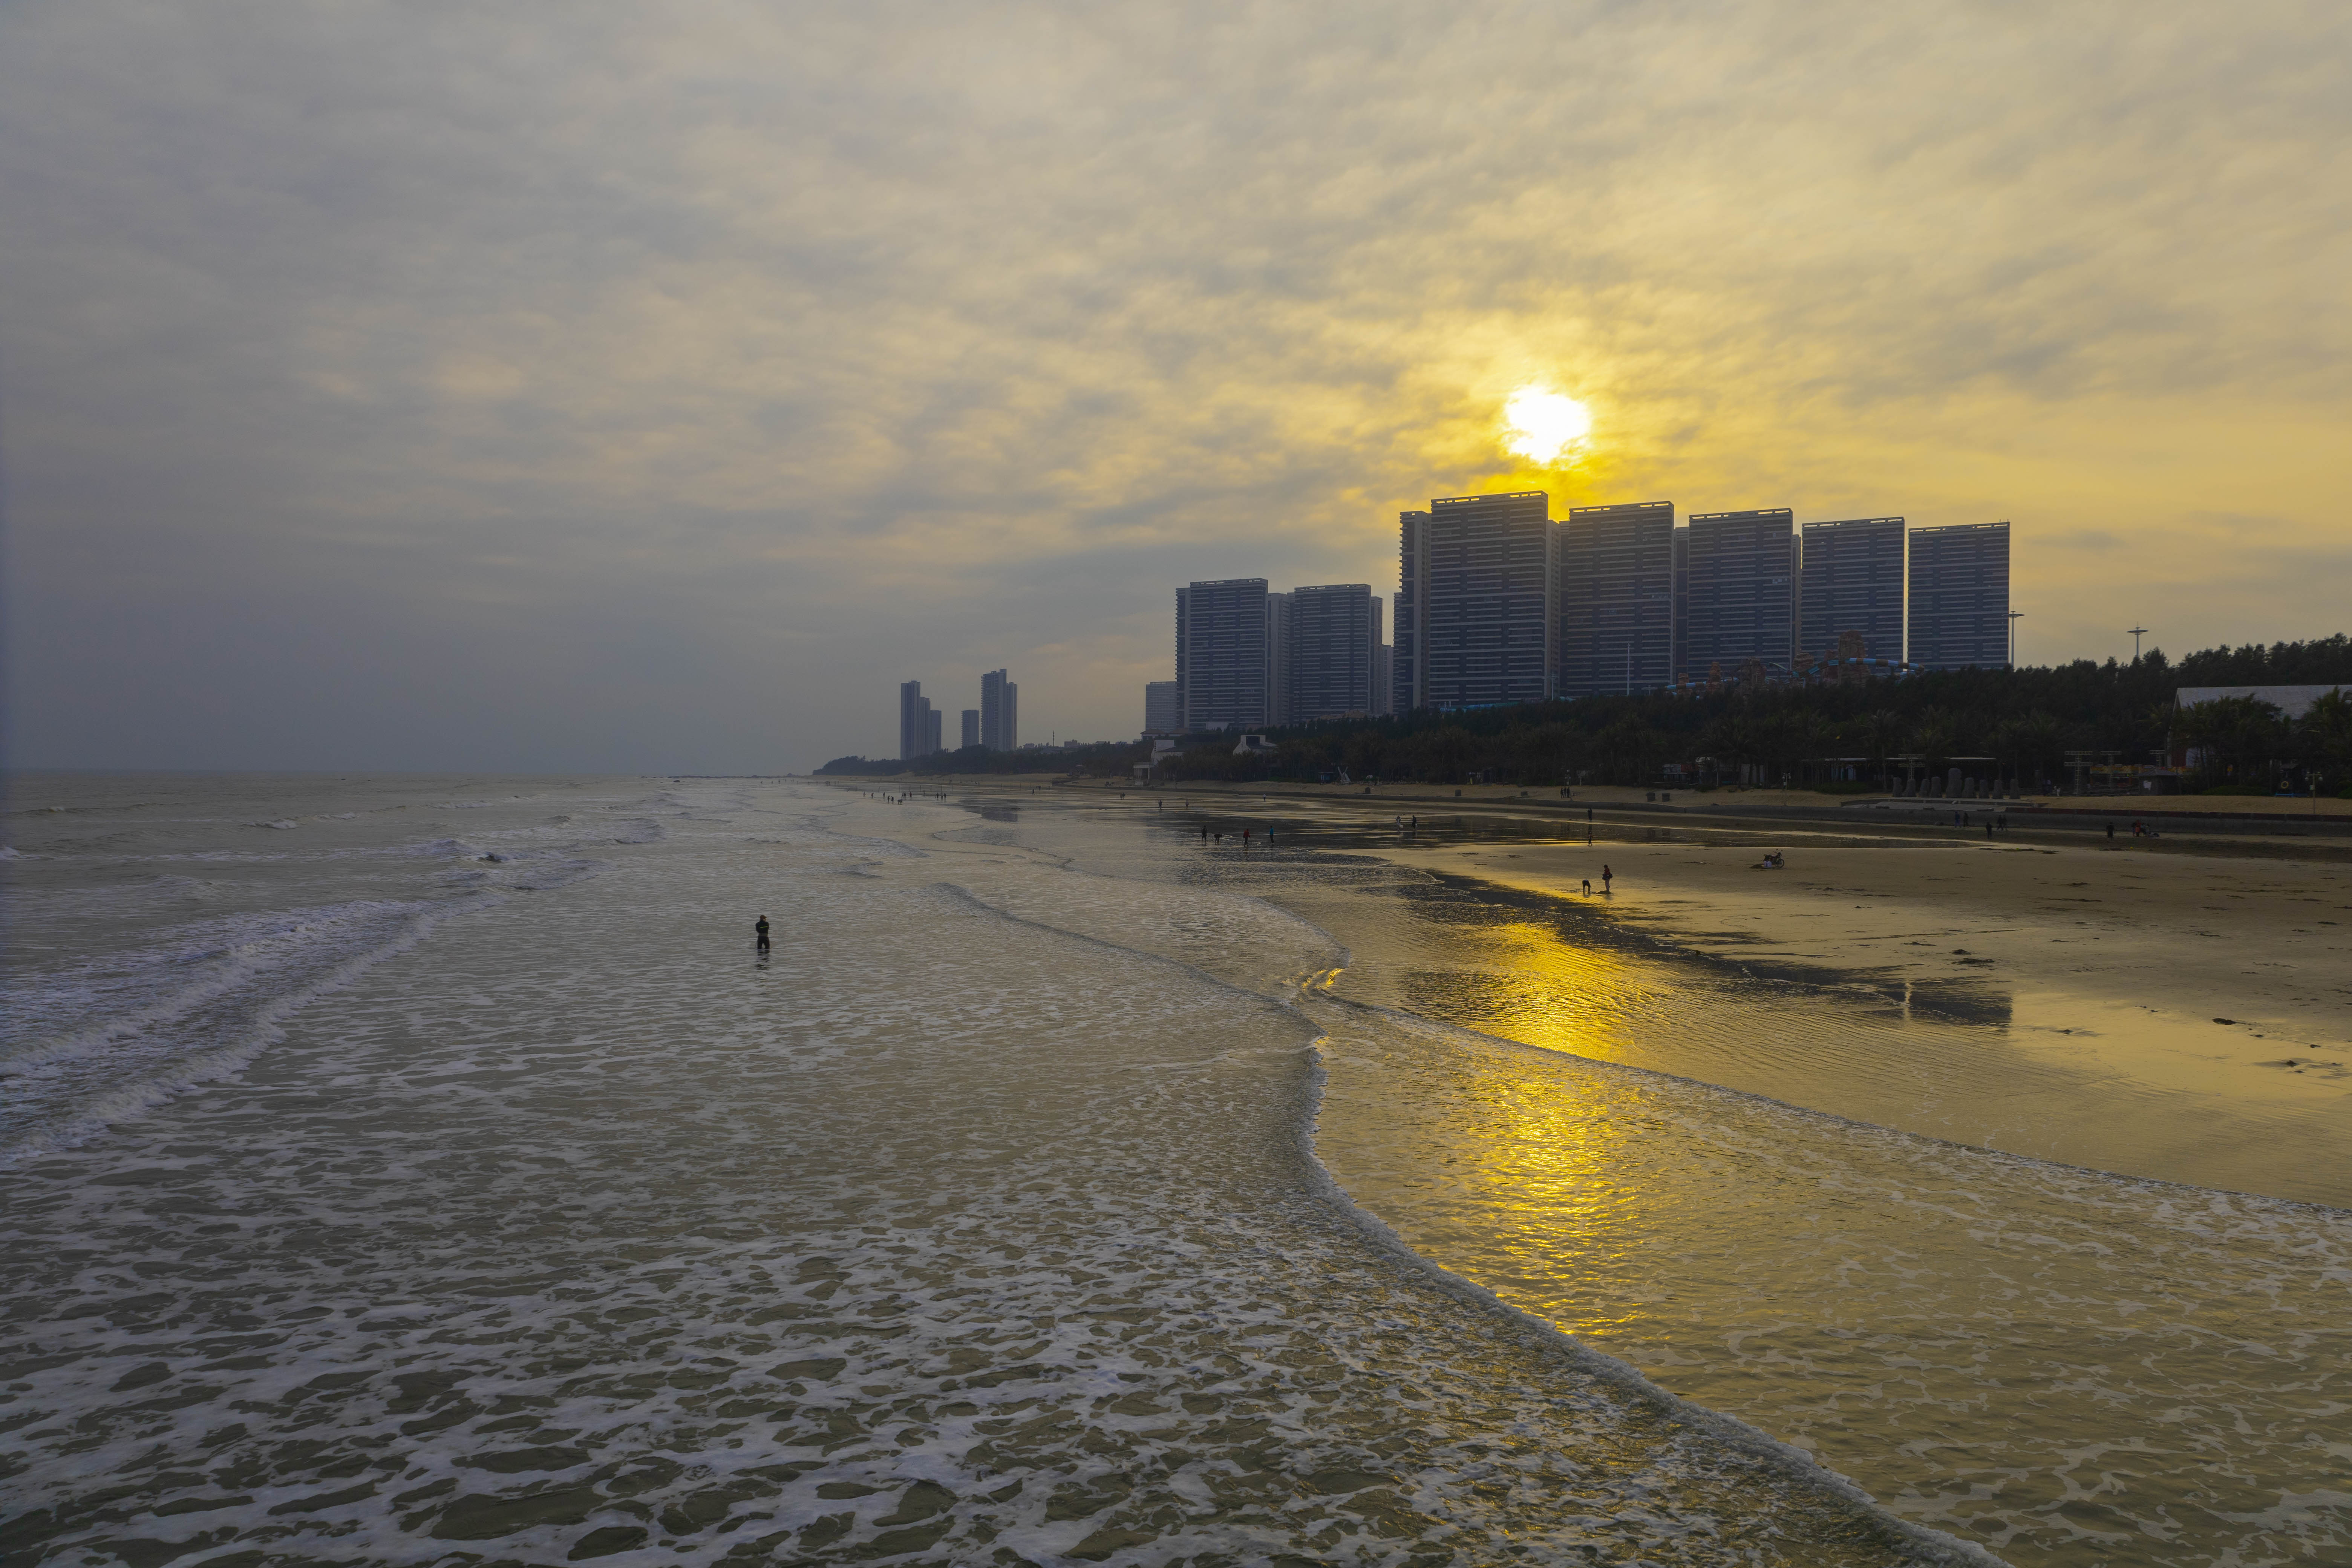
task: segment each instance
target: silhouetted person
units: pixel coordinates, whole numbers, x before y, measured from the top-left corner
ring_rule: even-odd
[[[756,950],[761,952],[768,952],[771,949],[771,928],[769,920],[763,914],[758,920],[755,925]]]
[[[1604,894],[1608,894],[1612,891],[1612,883],[1613,877],[1613,872],[1608,865],[1604,864],[1601,872],[1602,886]]]

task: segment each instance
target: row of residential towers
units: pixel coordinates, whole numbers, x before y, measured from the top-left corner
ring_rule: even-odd
[[[1004,668],[982,674],[981,708],[961,710],[960,746],[1007,751],[1018,749],[1018,689]],[[900,683],[898,758],[908,761],[949,749],[943,743],[943,715],[921,691],[919,680]]]
[[[1329,718],[1386,714],[1392,684],[1388,647],[1383,637],[1383,599],[1364,584],[1305,586],[1276,593],[1265,578],[1195,582],[1177,593],[1176,680],[1147,684],[1145,730],[1166,733],[1244,729]]]
[[[1910,529],[1900,516],[1795,524],[1788,508],[1695,514],[1678,527],[1672,501],[1571,508],[1565,521],[1549,520],[1548,495],[1538,491],[1433,500],[1428,510],[1402,513],[1392,708],[1460,707],[1649,690],[1757,664],[1786,673],[1804,658],[1849,655],[1929,669],[2009,664],[2009,523]]]
[[[1402,515],[1392,650],[1381,638],[1382,601],[1362,584],[1305,587],[1279,594],[1257,578],[1194,583],[1177,592],[1176,679],[1147,687],[1146,730],[1172,733],[1254,727],[1328,718],[1644,691],[1758,665],[1786,673],[1806,658],[1852,657],[1927,668],[2006,666],[2010,660],[2008,522],[1911,529],[1900,516],[1795,524],[1789,508],[1695,514],[1678,526],[1672,501],[1571,508],[1563,522],[1549,519],[1548,494],[1533,491],[1444,499]]]

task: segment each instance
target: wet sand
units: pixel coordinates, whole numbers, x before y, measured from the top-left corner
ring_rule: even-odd
[[[2174,856],[2126,838],[2094,847],[1954,837],[1947,842],[1896,837],[1866,846],[1816,842],[1820,835],[1792,826],[1780,837],[1787,869],[1760,869],[1758,845],[1693,842],[1400,846],[1384,852],[1402,863],[1578,899],[1605,864],[1616,872],[1612,893],[1592,897],[1618,922],[1655,934],[1680,949],[1755,970],[1821,977],[1828,970],[1867,984],[1976,982],[2010,992],[2025,1015],[2079,1013],[2090,1041],[2109,1040],[2115,1069],[2175,1087],[2264,1098],[2340,1098],[2352,1092],[2352,868],[2340,863],[2218,855]],[[2130,1012],[2133,1039],[2120,1042],[2095,1020]]]

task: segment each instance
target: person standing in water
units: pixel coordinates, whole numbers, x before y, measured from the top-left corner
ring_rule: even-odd
[[[1611,885],[1613,876],[1613,872],[1608,865],[1604,863],[1601,872],[1602,889],[1605,896],[1612,891]]]
[[[755,927],[756,951],[764,954],[771,951],[771,928],[769,919],[763,914],[756,921]]]

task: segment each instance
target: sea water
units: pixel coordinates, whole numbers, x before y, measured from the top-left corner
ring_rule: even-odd
[[[1159,819],[994,795],[973,811],[802,784],[611,780],[24,782],[12,806],[5,1217],[9,1312],[0,1433],[16,1552],[55,1562],[823,1561],[1879,1563],[1985,1560],[1957,1531],[2026,1562],[2324,1561],[2342,1542],[2342,1215],[2040,1167],[1518,1044],[1378,1000],[1374,967],[1244,866]],[[2082,1467],[2153,1446],[2224,1478],[2164,1516]],[[1299,854],[1289,891],[1366,887],[1387,868]],[[1982,1465],[2020,1407],[2037,1413],[2005,1469]],[[2038,1496],[2069,1442],[2068,1496]],[[777,930],[766,960],[749,945],[759,913]]]
[[[2144,1169],[2332,1194],[2347,1190],[2346,1106],[2242,1104],[2116,1085],[2084,1127],[2092,1092],[2019,1043],[1996,990],[1937,994],[1895,1009],[1864,987],[1757,983],[1737,966],[1675,960],[1611,930],[1605,912],[1323,848],[1346,837],[1273,805],[1206,801],[1196,816],[1142,796],[1140,842],[1118,808],[1092,801],[1021,812],[1018,837],[1097,879],[1139,877],[1255,897],[1346,940],[1347,962],[1298,991],[1328,1062],[1315,1147],[1341,1186],[1425,1256],[1689,1397],[1803,1447],[1904,1515],[1990,1545],[2020,1565],[2192,1564],[2352,1561],[2352,1213],[2254,1191],[2105,1173],[1921,1134],[1959,1129],[2031,1147],[2090,1150]],[[1250,982],[1194,925],[1152,937]],[[1786,1102],[1785,1094],[1870,1110],[1901,1129]],[[1769,1090],[1727,1090],[1701,1073]]]
[[[1048,858],[998,849],[927,853],[905,841],[975,820],[954,808],[883,805],[805,785],[619,781],[77,781],[26,782],[14,802],[4,1444],[13,1551],[33,1563],[818,1561],[1886,1563],[1969,1560],[1760,1435],[1685,1405],[1412,1256],[1333,1189],[1304,1143],[1318,1073],[1314,1025],[1260,983],[1329,966],[1328,940],[1252,899],[1077,877]],[[1243,984],[1115,937],[1167,921],[1253,955]],[[1061,901],[1085,914],[1084,933],[1034,917]],[[760,913],[778,935],[765,959],[749,942]]]

